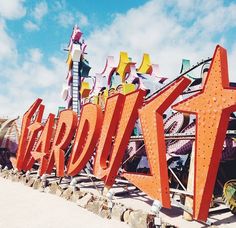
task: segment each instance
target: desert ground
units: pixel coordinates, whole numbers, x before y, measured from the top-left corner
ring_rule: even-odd
[[[0,227],[13,228],[72,228],[79,227],[88,228],[92,227],[97,228],[125,228],[130,227],[126,224],[113,220],[104,219],[78,206],[74,203],[64,200],[54,195],[43,193],[18,183],[0,178]]]

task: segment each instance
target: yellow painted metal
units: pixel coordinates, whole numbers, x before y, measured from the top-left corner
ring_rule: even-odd
[[[94,96],[93,104],[94,102],[94,104],[98,104],[98,96]]]
[[[93,104],[98,104],[98,96],[97,95],[95,96],[90,97],[89,102]]]
[[[69,51],[66,63],[68,64],[69,71],[72,67],[72,58],[70,53]]]
[[[117,74],[118,72],[121,78],[122,83],[123,82],[125,81],[125,77],[127,65],[131,62],[128,56],[127,52],[120,52],[120,58],[119,63],[117,69]]]
[[[87,82],[82,82],[81,85],[80,93],[81,93],[82,98],[85,98],[89,96],[91,90],[89,86],[89,83]]]
[[[98,98],[98,103],[102,108],[103,110],[105,108],[105,104],[108,97],[108,90],[106,89],[104,90],[100,92],[99,91]]]
[[[236,214],[236,179],[232,179],[225,183],[223,190],[223,195],[222,197],[224,201],[226,204],[227,205],[228,205],[230,209],[233,214]]]
[[[147,71],[149,71],[151,66],[151,62],[149,54],[145,53],[144,52],[142,62],[140,66],[137,71],[137,72],[141,74],[145,74],[149,72]]]
[[[135,85],[133,84],[127,83],[123,83],[119,85],[118,85],[116,89],[117,91],[122,93],[122,94],[126,95],[131,92],[135,91]]]

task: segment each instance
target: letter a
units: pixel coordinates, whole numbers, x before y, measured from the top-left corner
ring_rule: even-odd
[[[41,134],[40,135],[36,145],[35,146],[34,150],[31,152],[32,156],[32,158],[29,163],[28,165],[28,169],[30,169],[33,165],[36,159],[40,161],[39,171],[39,175],[42,176],[46,171],[48,160],[50,153],[50,149],[53,131],[53,128],[55,120],[55,115],[53,114],[49,114],[47,121]]]

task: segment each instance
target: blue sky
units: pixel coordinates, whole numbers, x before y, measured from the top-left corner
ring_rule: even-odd
[[[29,0],[24,3],[26,14],[18,20],[11,20],[7,21],[9,34],[13,37],[16,35],[16,43],[19,48],[20,46],[19,53],[24,54],[28,50],[36,47],[43,51],[44,57],[50,57],[52,54],[64,56],[62,49],[66,45],[71,33],[73,25],[77,23],[84,32],[85,36],[89,36],[93,30],[109,24],[115,17],[119,13],[124,13],[130,9],[130,8],[142,6],[146,1],[141,0],[137,1],[128,0],[115,1],[111,4],[106,0],[101,0],[98,5],[95,1],[90,1],[82,0],[78,1],[74,0],[64,1],[43,1]]]
[[[40,1],[32,0],[14,0],[8,1],[0,0],[0,104],[1,108],[0,115],[14,116],[23,114],[37,97],[43,98],[46,108],[46,112],[57,112],[57,107],[63,104],[60,94],[63,82],[66,76],[66,53],[62,50],[67,44],[74,24],[78,24],[83,32],[87,45],[88,59],[92,68],[91,74],[101,71],[105,63],[106,56],[113,55],[118,63],[119,51],[128,51],[130,57],[139,65],[143,53],[148,52],[151,56],[152,62],[160,65],[161,74],[171,78],[175,77],[179,73],[181,58],[189,58],[193,64],[204,58],[212,56],[216,44],[222,44],[228,51],[230,81],[236,81],[236,1],[210,0],[206,1],[200,0],[153,0],[149,1],[139,0],[116,0],[112,1],[104,0],[97,1],[91,0],[57,0],[53,1],[45,0]]]

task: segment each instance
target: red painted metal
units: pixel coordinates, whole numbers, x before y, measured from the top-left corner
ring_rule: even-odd
[[[54,121],[55,115],[53,114],[49,114],[49,115],[43,130],[40,135],[38,140],[35,146],[35,149],[31,152],[32,156],[32,158],[27,167],[27,170],[31,169],[35,161],[36,160],[40,161],[39,164],[40,164],[39,169],[39,174],[40,176],[44,174],[46,171],[48,160],[50,154],[50,150],[51,142],[53,131]]]
[[[51,174],[54,164],[55,162],[57,176],[61,177],[64,176],[64,164],[65,160],[64,155],[64,151],[69,145],[74,135],[75,130],[77,126],[77,114],[71,110],[65,110],[60,112],[59,118],[56,129],[55,135],[51,149],[47,168],[46,173]]]
[[[94,168],[94,175],[101,179],[103,179],[107,187],[111,187],[113,184],[120,166],[134,126],[136,120],[138,116],[138,109],[142,106],[143,100],[145,93],[142,89],[129,94],[125,96],[120,94],[114,96],[108,99],[106,106],[104,120],[101,133],[100,140],[98,145]],[[113,147],[111,145],[113,136],[115,136],[115,139]],[[107,161],[109,156],[109,162]]]
[[[39,133],[43,128],[42,124],[41,123],[45,106],[44,105],[40,105],[36,116],[34,121],[28,128],[29,132],[27,142],[28,140],[26,150],[24,156],[24,163],[22,167],[22,169],[26,171],[28,169],[27,165],[29,164],[31,159],[32,159],[31,151],[32,151],[35,144],[35,142]]]
[[[169,186],[168,179],[168,175],[166,157],[166,147],[164,138],[164,134],[163,113],[183,91],[191,82],[188,78],[183,77],[173,83],[160,93],[153,98],[139,111],[139,115],[141,123],[147,156],[149,162],[151,175],[142,174],[124,173],[123,176],[140,189],[154,199],[157,199],[161,201],[163,206],[169,208],[170,206]]]
[[[77,175],[84,167],[91,157],[94,152],[96,144],[100,134],[102,123],[103,116],[101,107],[98,105],[88,104],[83,107],[79,122],[79,124],[72,150],[69,161],[67,169],[67,174],[71,176]]]
[[[24,158],[26,150],[27,144],[27,140],[29,131],[28,127],[30,126],[31,120],[36,111],[40,105],[42,101],[42,99],[37,99],[32,105],[26,113],[24,114],[22,122],[22,126],[20,139],[17,152],[17,157],[16,166],[18,170],[22,170],[22,169],[24,165]]]
[[[226,50],[217,45],[210,68],[210,69],[204,84],[202,91],[191,97],[181,102],[173,107],[176,110],[184,112],[196,114],[196,136],[195,159],[194,206],[194,218],[200,220],[206,221],[208,215],[209,207],[212,195],[223,147],[224,140],[227,129],[230,113],[236,110],[236,90],[229,87],[227,61],[227,57]]]

